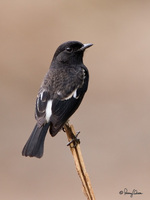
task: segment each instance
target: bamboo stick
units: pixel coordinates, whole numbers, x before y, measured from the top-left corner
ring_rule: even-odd
[[[64,126],[64,128],[68,138],[70,149],[72,153],[74,160],[77,172],[81,180],[83,187],[84,194],[85,194],[88,200],[95,200],[95,198],[91,183],[88,173],[87,174],[85,166],[81,151],[79,143],[80,143],[79,140],[76,139],[76,133],[74,129],[73,125],[69,125],[69,123],[66,123]]]

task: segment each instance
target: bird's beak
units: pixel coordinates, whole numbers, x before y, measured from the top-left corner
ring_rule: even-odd
[[[93,44],[89,43],[87,44],[83,44],[83,46],[77,51],[83,51],[87,48],[91,47]]]

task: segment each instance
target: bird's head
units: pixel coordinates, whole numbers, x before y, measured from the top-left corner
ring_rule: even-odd
[[[83,56],[85,49],[86,49],[93,45],[93,44],[90,43],[86,44],[82,44],[81,42],[75,41],[70,41],[66,42],[60,45],[57,49],[55,53],[53,58],[53,62],[68,64],[70,65],[71,64],[79,64],[83,62]]]

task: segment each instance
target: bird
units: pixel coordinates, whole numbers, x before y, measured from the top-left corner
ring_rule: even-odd
[[[44,143],[46,135],[49,128],[49,134],[53,137],[62,129],[64,125],[72,115],[78,108],[86,92],[88,87],[89,77],[89,73],[87,67],[83,63],[83,57],[85,50],[93,45],[90,43],[84,44],[78,41],[67,41],[58,47],[55,52],[48,71],[44,78],[38,93],[36,100],[35,110],[35,114],[36,124],[33,130],[22,151],[22,155],[25,156],[40,158],[43,156],[44,148]]]

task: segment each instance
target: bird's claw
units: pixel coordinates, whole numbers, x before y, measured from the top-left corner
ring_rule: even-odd
[[[62,127],[63,132],[66,132],[64,127]]]
[[[80,139],[77,138],[80,132],[79,130],[74,137],[67,145],[68,146],[72,147],[70,148],[75,148],[79,143],[80,145]],[[70,145],[73,143],[73,146]]]

